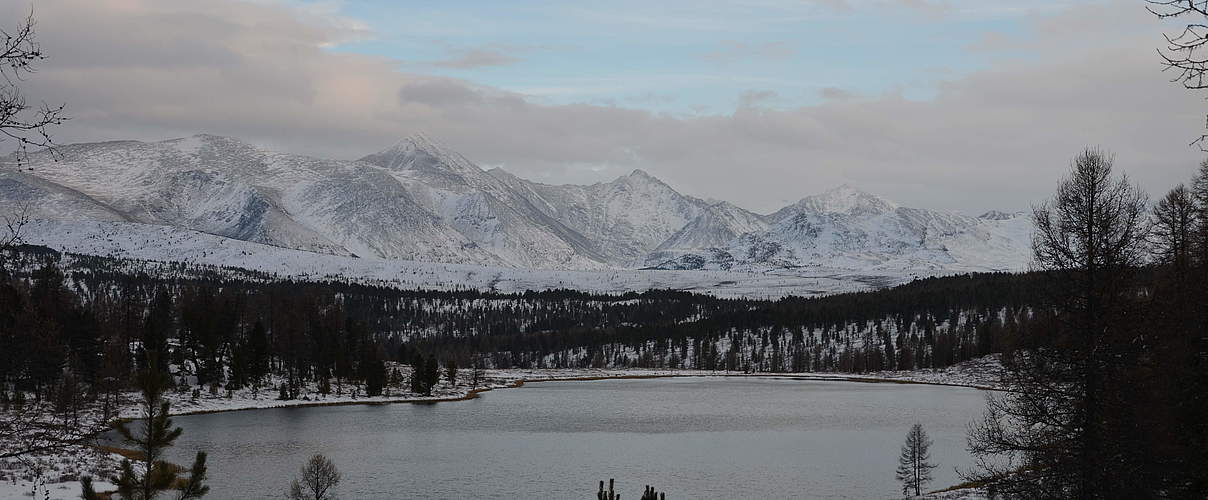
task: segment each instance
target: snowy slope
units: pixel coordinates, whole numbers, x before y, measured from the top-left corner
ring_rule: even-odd
[[[715,271],[607,270],[593,271],[520,269],[507,267],[433,263],[391,259],[347,257],[268,246],[174,227],[136,223],[91,221],[77,222],[37,220],[28,228],[26,242],[46,246],[65,252],[159,262],[182,262],[196,266],[229,267],[273,273],[279,276],[305,280],[343,280],[409,289],[453,290],[472,289],[512,292],[567,288],[593,292],[618,293],[651,289],[677,289],[728,297],[776,298],[791,295],[809,296],[890,286],[937,273],[870,273],[823,269],[770,271],[749,273]]]
[[[629,268],[692,269],[777,273],[794,269],[836,269],[855,274],[871,271],[891,274],[1024,269],[1029,253],[1030,221],[1019,214],[991,211],[979,217],[905,207],[847,185],[803,199],[768,215],[755,214],[725,202],[711,202],[684,195],[640,169],[613,181],[586,185],[548,185],[521,179],[498,169],[487,172],[462,156],[418,135],[357,161],[337,161],[267,151],[232,138],[200,135],[158,142],[124,141],[63,146],[58,160],[43,152],[18,169],[9,158],[0,170],[0,210],[10,214],[27,205],[35,218],[68,221],[122,221],[176,227],[259,244],[334,255],[529,269],[588,270]]]
[[[606,267],[592,242],[531,204],[528,199],[460,155],[444,149],[422,136],[406,138],[391,148],[362,158],[360,162],[377,166],[403,186],[421,206],[438,216],[441,221],[509,265],[533,268],[567,268],[586,269]]]
[[[648,254],[707,209],[708,204],[701,200],[684,195],[640,169],[610,182],[587,185],[550,185],[523,180],[499,168],[488,172],[528,198],[531,204],[567,226],[572,227],[594,242],[606,261],[621,266],[638,265]]]
[[[682,245],[653,256],[651,264],[663,269],[705,269],[748,270],[774,268],[818,268],[887,271],[927,270],[974,271],[1024,270],[1028,263],[1031,223],[1026,217],[995,212],[983,219],[953,213],[901,207],[892,202],[848,186],[842,186],[815,196],[808,197],[768,216],[774,222],[765,230],[745,233],[723,244],[687,249]]]
[[[30,162],[35,175],[60,187],[58,193],[77,192],[77,203],[92,202],[125,220],[185,228],[263,244],[342,255],[359,255],[389,258],[427,258],[451,262],[498,263],[498,258],[475,247],[474,243],[447,226],[416,203],[406,189],[379,168],[366,164],[327,160],[264,151],[234,139],[205,135],[153,143],[129,141],[61,146],[62,157],[57,162],[47,154],[34,155]],[[54,197],[41,196],[35,216],[48,216],[46,207],[56,205]],[[116,217],[73,217],[112,220]]]
[[[727,202],[717,202],[706,207],[697,217],[677,231],[645,257],[646,265],[656,265],[676,258],[684,254],[700,250],[721,247],[743,235],[767,230],[770,226],[766,217],[747,211]]]

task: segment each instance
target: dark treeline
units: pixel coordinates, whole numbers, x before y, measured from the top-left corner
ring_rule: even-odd
[[[306,382],[363,384],[371,395],[397,374],[386,372],[386,360],[414,365],[427,380],[409,385],[418,393],[430,388],[443,368],[642,367],[761,371],[835,371],[852,372],[944,366],[1010,348],[1035,315],[1029,304],[1037,282],[1031,274],[985,274],[923,279],[893,289],[809,299],[789,298],[776,301],[717,298],[673,290],[605,295],[563,290],[509,294],[473,291],[412,291],[343,282],[297,282],[250,272],[74,255],[63,256],[41,247],[23,247],[9,256],[10,276],[0,288],[0,383],[5,397],[74,398],[83,389],[93,396],[132,387],[133,375],[152,357],[171,361],[175,383],[230,390],[263,384],[272,375],[285,380],[281,396],[289,398]]]
[[[625,322],[566,330],[504,331],[482,335],[436,335],[413,339],[408,344],[421,351],[432,351],[459,358],[488,352],[493,366],[575,368],[596,367],[689,368],[712,370],[779,372],[831,371],[854,372],[942,367],[1009,348],[1035,315],[1027,300],[1035,295],[1036,277],[1026,274],[988,273],[918,280],[892,289],[815,298],[787,298],[775,301],[733,299],[725,300],[689,295],[680,299],[700,304],[706,313],[686,320],[675,314],[640,314]]]
[[[148,272],[136,261],[71,255],[66,259],[44,248],[22,247],[7,259],[13,271],[0,287],[0,382],[5,397],[27,393],[39,399],[87,386],[95,394],[130,386],[133,373],[146,367],[150,357],[171,361],[177,375],[198,385],[236,389],[263,382],[268,374],[284,375],[292,388],[307,380],[366,381],[370,391],[383,376],[383,360],[416,362],[433,355],[412,350],[407,341],[423,337],[468,335],[489,338],[493,332],[567,331],[657,318],[661,321],[680,321],[706,314],[713,300],[679,292],[657,291],[610,296],[560,290],[508,295],[470,291],[413,291],[338,282],[295,282],[252,273],[173,266],[151,265]],[[441,356],[446,367],[459,361]]]

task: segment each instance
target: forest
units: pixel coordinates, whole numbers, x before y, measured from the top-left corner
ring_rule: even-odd
[[[295,382],[328,380],[364,382],[381,378],[384,360],[423,366],[428,359],[444,365],[490,368],[684,368],[755,372],[860,372],[941,367],[1011,348],[1039,315],[1027,300],[1036,294],[1037,277],[1029,274],[976,274],[924,279],[891,289],[806,299],[790,298],[775,301],[726,299],[684,292],[659,290],[600,296],[568,290],[506,294],[472,291],[409,291],[344,282],[299,282],[213,269],[182,269],[179,273],[138,272],[141,263],[115,258],[60,254],[47,248],[24,246],[11,251],[12,274],[3,287],[0,330],[0,380],[4,398],[23,393],[38,399],[69,393],[97,394],[132,387],[134,375],[154,356],[178,383],[236,389],[259,383],[273,373]]]

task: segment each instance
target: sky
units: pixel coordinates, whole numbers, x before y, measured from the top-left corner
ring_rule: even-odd
[[[778,0],[558,2],[327,0],[12,0],[0,3],[0,22],[19,19],[32,5],[46,60],[20,85],[32,99],[65,104],[71,120],[54,131],[60,143],[129,139],[153,141],[202,133],[234,136],[273,150],[352,160],[387,147],[407,135],[423,134],[486,168],[498,167],[547,184],[609,181],[639,167],[689,195],[730,201],[762,213],[841,184],[850,184],[909,206],[977,213],[990,209],[1023,210],[1050,195],[1079,149],[1098,146],[1116,154],[1117,165],[1157,198],[1176,183],[1186,181],[1205,154],[1188,144],[1204,131],[1207,98],[1172,84],[1155,51],[1175,24],[1155,19],[1142,0]]]

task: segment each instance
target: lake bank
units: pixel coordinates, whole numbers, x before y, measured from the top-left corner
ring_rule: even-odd
[[[524,384],[524,391],[493,391],[455,405],[358,405],[263,409],[252,417],[230,412],[179,417],[175,421],[186,430],[176,451],[184,460],[196,449],[211,450],[213,476],[242,476],[226,479],[261,496],[276,493],[281,479],[290,477],[309,453],[323,452],[348,472],[347,492],[358,498],[386,498],[386,492],[406,491],[418,498],[444,498],[465,495],[483,499],[507,490],[513,495],[564,498],[590,494],[599,478],[615,477],[628,488],[648,483],[681,497],[737,498],[746,490],[770,498],[791,498],[807,490],[813,498],[889,498],[894,495],[892,471],[904,429],[917,419],[926,422],[937,443],[934,451],[944,470],[936,473],[937,488],[960,482],[951,469],[971,465],[964,447],[965,423],[981,413],[984,391],[926,384],[886,384],[787,377],[658,377],[637,379],[608,378],[577,384],[537,381]]]
[[[951,366],[945,369],[880,372],[865,374],[823,373],[814,372],[754,373],[702,370],[600,369],[526,369],[484,370],[480,386],[474,389],[464,380],[468,373],[459,374],[459,386],[451,386],[444,378],[435,388],[431,397],[410,393],[372,397],[357,396],[350,394],[320,394],[315,386],[304,386],[303,397],[291,400],[281,400],[271,396],[276,392],[268,388],[257,392],[246,389],[232,393],[230,397],[203,395],[196,400],[183,393],[170,393],[165,395],[172,404],[172,415],[189,415],[272,408],[368,404],[425,403],[462,401],[473,398],[485,391],[518,387],[528,382],[573,381],[683,377],[721,377],[786,378],[800,380],[841,381],[872,383],[918,384],[974,388],[984,390],[998,390],[997,379],[1001,366],[996,357],[991,356]],[[137,417],[137,407],[127,407],[122,416]]]
[[[858,382],[866,384],[900,384],[961,387],[989,390],[994,389],[990,374],[996,370],[997,360],[991,359],[940,370],[930,370],[906,372],[884,372],[873,374],[801,373],[770,373],[746,374],[739,372],[684,370],[603,369],[557,370],[547,369],[525,370],[485,370],[482,375],[483,385],[477,389],[467,385],[452,386],[445,381],[435,389],[432,396],[405,394],[372,398],[356,396],[354,387],[345,387],[343,393],[324,396],[311,387],[304,388],[304,399],[284,401],[275,399],[275,391],[268,389],[232,392],[229,398],[207,394],[194,399],[186,392],[172,392],[167,395],[173,406],[173,416],[200,415],[250,410],[357,405],[381,406],[399,403],[423,404],[472,400],[491,390],[520,387],[530,383],[551,382],[628,380],[637,379],[668,379],[702,377],[706,380],[776,380],[814,382]],[[66,483],[49,482],[45,489],[52,492],[50,498],[74,498],[78,493],[78,484],[73,480]],[[30,483],[23,486],[12,482],[0,485],[0,493],[15,491],[29,492]],[[138,406],[129,405],[123,412],[124,417],[138,417]]]

